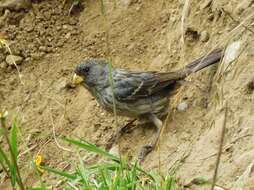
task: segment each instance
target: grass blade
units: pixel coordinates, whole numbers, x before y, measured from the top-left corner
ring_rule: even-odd
[[[27,189],[25,190],[47,190],[47,188],[43,187],[27,187]]]
[[[81,159],[80,155],[78,155],[79,159],[79,162],[78,171],[81,177],[83,182],[86,189],[91,189],[91,186],[89,185],[89,181],[86,170],[84,164],[83,160]]]
[[[18,153],[17,146],[17,128],[16,119],[14,119],[11,130],[10,136],[10,140],[11,148],[13,152],[13,157],[14,155],[15,160],[17,160]]]
[[[119,158],[118,157],[113,155],[114,154],[111,154],[105,150],[96,146],[96,145],[86,142],[83,142],[67,138],[64,138],[66,141],[72,144],[79,146],[81,148],[89,151],[92,152],[105,156],[115,161],[119,161]]]
[[[10,169],[11,179],[11,183],[14,188],[15,186],[17,181],[15,180],[17,180],[17,176],[16,173],[17,175],[16,170],[17,172],[15,164],[12,164],[10,168],[8,169]]]
[[[3,151],[1,147],[0,148],[0,160],[1,162],[5,162],[8,168],[10,168],[11,165],[9,160],[7,156],[4,151]]]
[[[54,173],[61,176],[65,177],[72,180],[76,179],[78,177],[74,174],[71,174],[67,172],[60,170],[56,169],[46,166],[40,166],[41,168],[48,171],[52,173]]]

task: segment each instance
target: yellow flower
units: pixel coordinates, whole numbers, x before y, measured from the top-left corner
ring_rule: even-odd
[[[40,173],[43,173],[44,171],[45,170],[41,168],[41,164],[43,163],[43,159],[42,155],[37,155],[34,161],[36,168]]]

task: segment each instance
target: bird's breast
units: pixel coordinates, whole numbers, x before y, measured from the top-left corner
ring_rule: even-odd
[[[116,110],[118,115],[123,115],[131,117],[137,117],[148,114],[149,113],[153,113],[159,116],[164,115],[166,111],[167,113],[168,100],[168,96],[167,96],[160,94],[155,94],[150,96],[142,98],[132,101],[122,101],[116,98],[115,99],[114,103],[115,102]],[[96,92],[97,93],[96,98],[100,105],[104,107],[107,111],[113,112],[114,102],[113,104],[113,97],[111,88],[107,88]]]

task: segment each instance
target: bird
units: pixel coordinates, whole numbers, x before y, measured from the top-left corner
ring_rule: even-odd
[[[105,59],[98,59],[94,58],[81,61],[75,68],[72,80],[73,84],[78,85],[80,84],[86,88],[104,109],[110,112],[114,112],[114,105],[117,115],[122,115],[134,118],[143,119],[147,120],[156,126],[157,131],[150,143],[143,146],[140,151],[138,157],[140,160],[144,160],[147,154],[151,152],[155,148],[161,132],[162,124],[162,118],[168,114],[169,100],[172,92],[181,85],[181,81],[191,74],[201,70],[220,61],[223,56],[223,49],[216,49],[207,55],[201,57],[195,60],[178,70],[169,72],[149,71],[133,71],[115,68],[111,68],[108,61]]]

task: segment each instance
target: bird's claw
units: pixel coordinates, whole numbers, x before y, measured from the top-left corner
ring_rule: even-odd
[[[148,145],[144,145],[141,149],[139,153],[138,158],[140,162],[143,162],[146,156],[153,150],[154,146],[150,144],[146,144]]]

